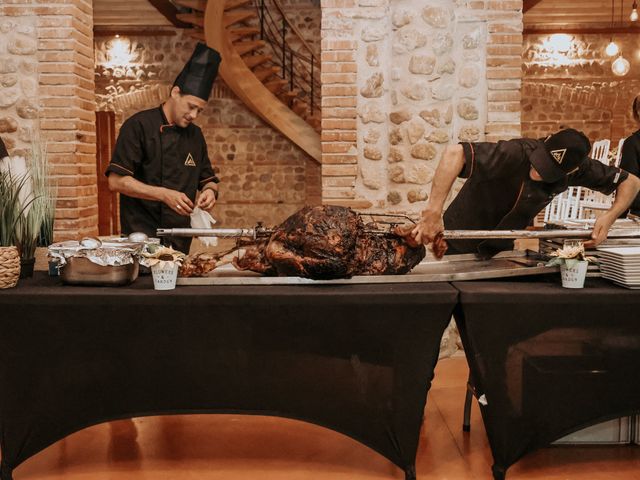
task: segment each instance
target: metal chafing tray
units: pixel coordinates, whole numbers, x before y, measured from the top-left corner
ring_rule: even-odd
[[[50,257],[59,262],[58,270],[62,283],[77,285],[110,286],[118,286],[130,284],[137,278],[139,271],[139,264],[137,255],[145,243],[109,238],[103,240],[89,237],[79,241],[66,241],[52,244],[48,248]]]
[[[108,265],[99,265],[84,257],[71,257],[67,259],[67,264],[60,268],[60,277],[63,283],[77,285],[112,286],[120,286],[129,284],[136,280],[139,272],[139,265],[137,259],[130,264],[114,266]]]
[[[540,259],[534,252],[511,251],[501,253],[492,259],[482,260],[473,254],[454,255],[446,256],[441,260],[424,260],[410,272],[404,275],[355,276],[348,279],[322,280],[314,280],[297,277],[267,277],[254,272],[237,270],[231,265],[224,265],[214,270],[204,277],[178,277],[177,285],[314,285],[337,284],[406,283],[439,282],[538,275],[557,272],[559,267],[547,267],[544,260]]]

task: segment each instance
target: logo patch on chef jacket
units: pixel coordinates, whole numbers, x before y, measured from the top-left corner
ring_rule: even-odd
[[[550,151],[550,153],[554,160],[559,164],[563,162],[565,154],[566,154],[566,149],[562,149],[560,150],[556,150]]]
[[[184,165],[189,166],[196,166],[196,164],[191,154],[192,153],[189,153],[184,163]]]

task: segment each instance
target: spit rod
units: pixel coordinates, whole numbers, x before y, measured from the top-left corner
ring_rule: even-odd
[[[555,238],[580,238],[589,239],[591,235],[591,230],[581,229],[568,230],[559,229],[555,230],[443,230],[444,239],[505,239],[528,238],[542,239]],[[179,228],[171,229],[157,229],[157,236],[193,237],[246,238],[268,237],[273,233],[271,230],[262,228],[245,228],[231,229],[215,228],[209,229]],[[627,228],[617,229],[609,230],[608,238],[640,238],[640,228]],[[377,232],[383,234],[389,232]]]
[[[591,230],[578,229],[570,230],[557,229],[559,230],[456,230],[444,230],[443,235],[445,239],[503,239],[530,238],[541,239],[558,238],[580,238],[589,239],[591,236]],[[636,228],[628,228],[624,229],[612,229],[609,231],[608,238],[627,238],[640,237],[640,229]]]
[[[243,237],[256,238],[257,229],[253,228],[226,229],[218,228],[209,229],[205,228],[173,228],[171,229],[157,229],[157,235],[161,237],[164,236],[187,237],[207,237],[230,238],[236,238]]]

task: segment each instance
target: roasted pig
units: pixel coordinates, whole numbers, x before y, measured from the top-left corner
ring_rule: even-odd
[[[289,276],[297,276],[314,279],[325,279],[348,278],[354,275],[387,275],[407,273],[425,257],[425,247],[415,243],[409,233],[405,235],[398,231],[385,233],[368,231],[360,216],[349,208],[336,206],[306,207],[292,215],[276,228],[268,241],[264,241],[246,249],[243,255],[236,258],[233,262],[237,269],[255,271],[266,275]]]

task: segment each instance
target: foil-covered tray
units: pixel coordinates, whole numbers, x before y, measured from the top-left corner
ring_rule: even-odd
[[[65,265],[60,268],[60,277],[63,283],[75,285],[116,286],[128,285],[137,279],[139,271],[139,265],[137,259],[130,263],[122,265],[100,265],[93,262],[85,257],[69,257]]]
[[[79,285],[114,286],[126,285],[132,282],[137,278],[139,270],[138,256],[146,242],[119,241],[101,240],[97,238],[89,237],[78,241],[66,241],[53,244],[48,247],[49,258],[57,263],[60,277],[63,283]]]

